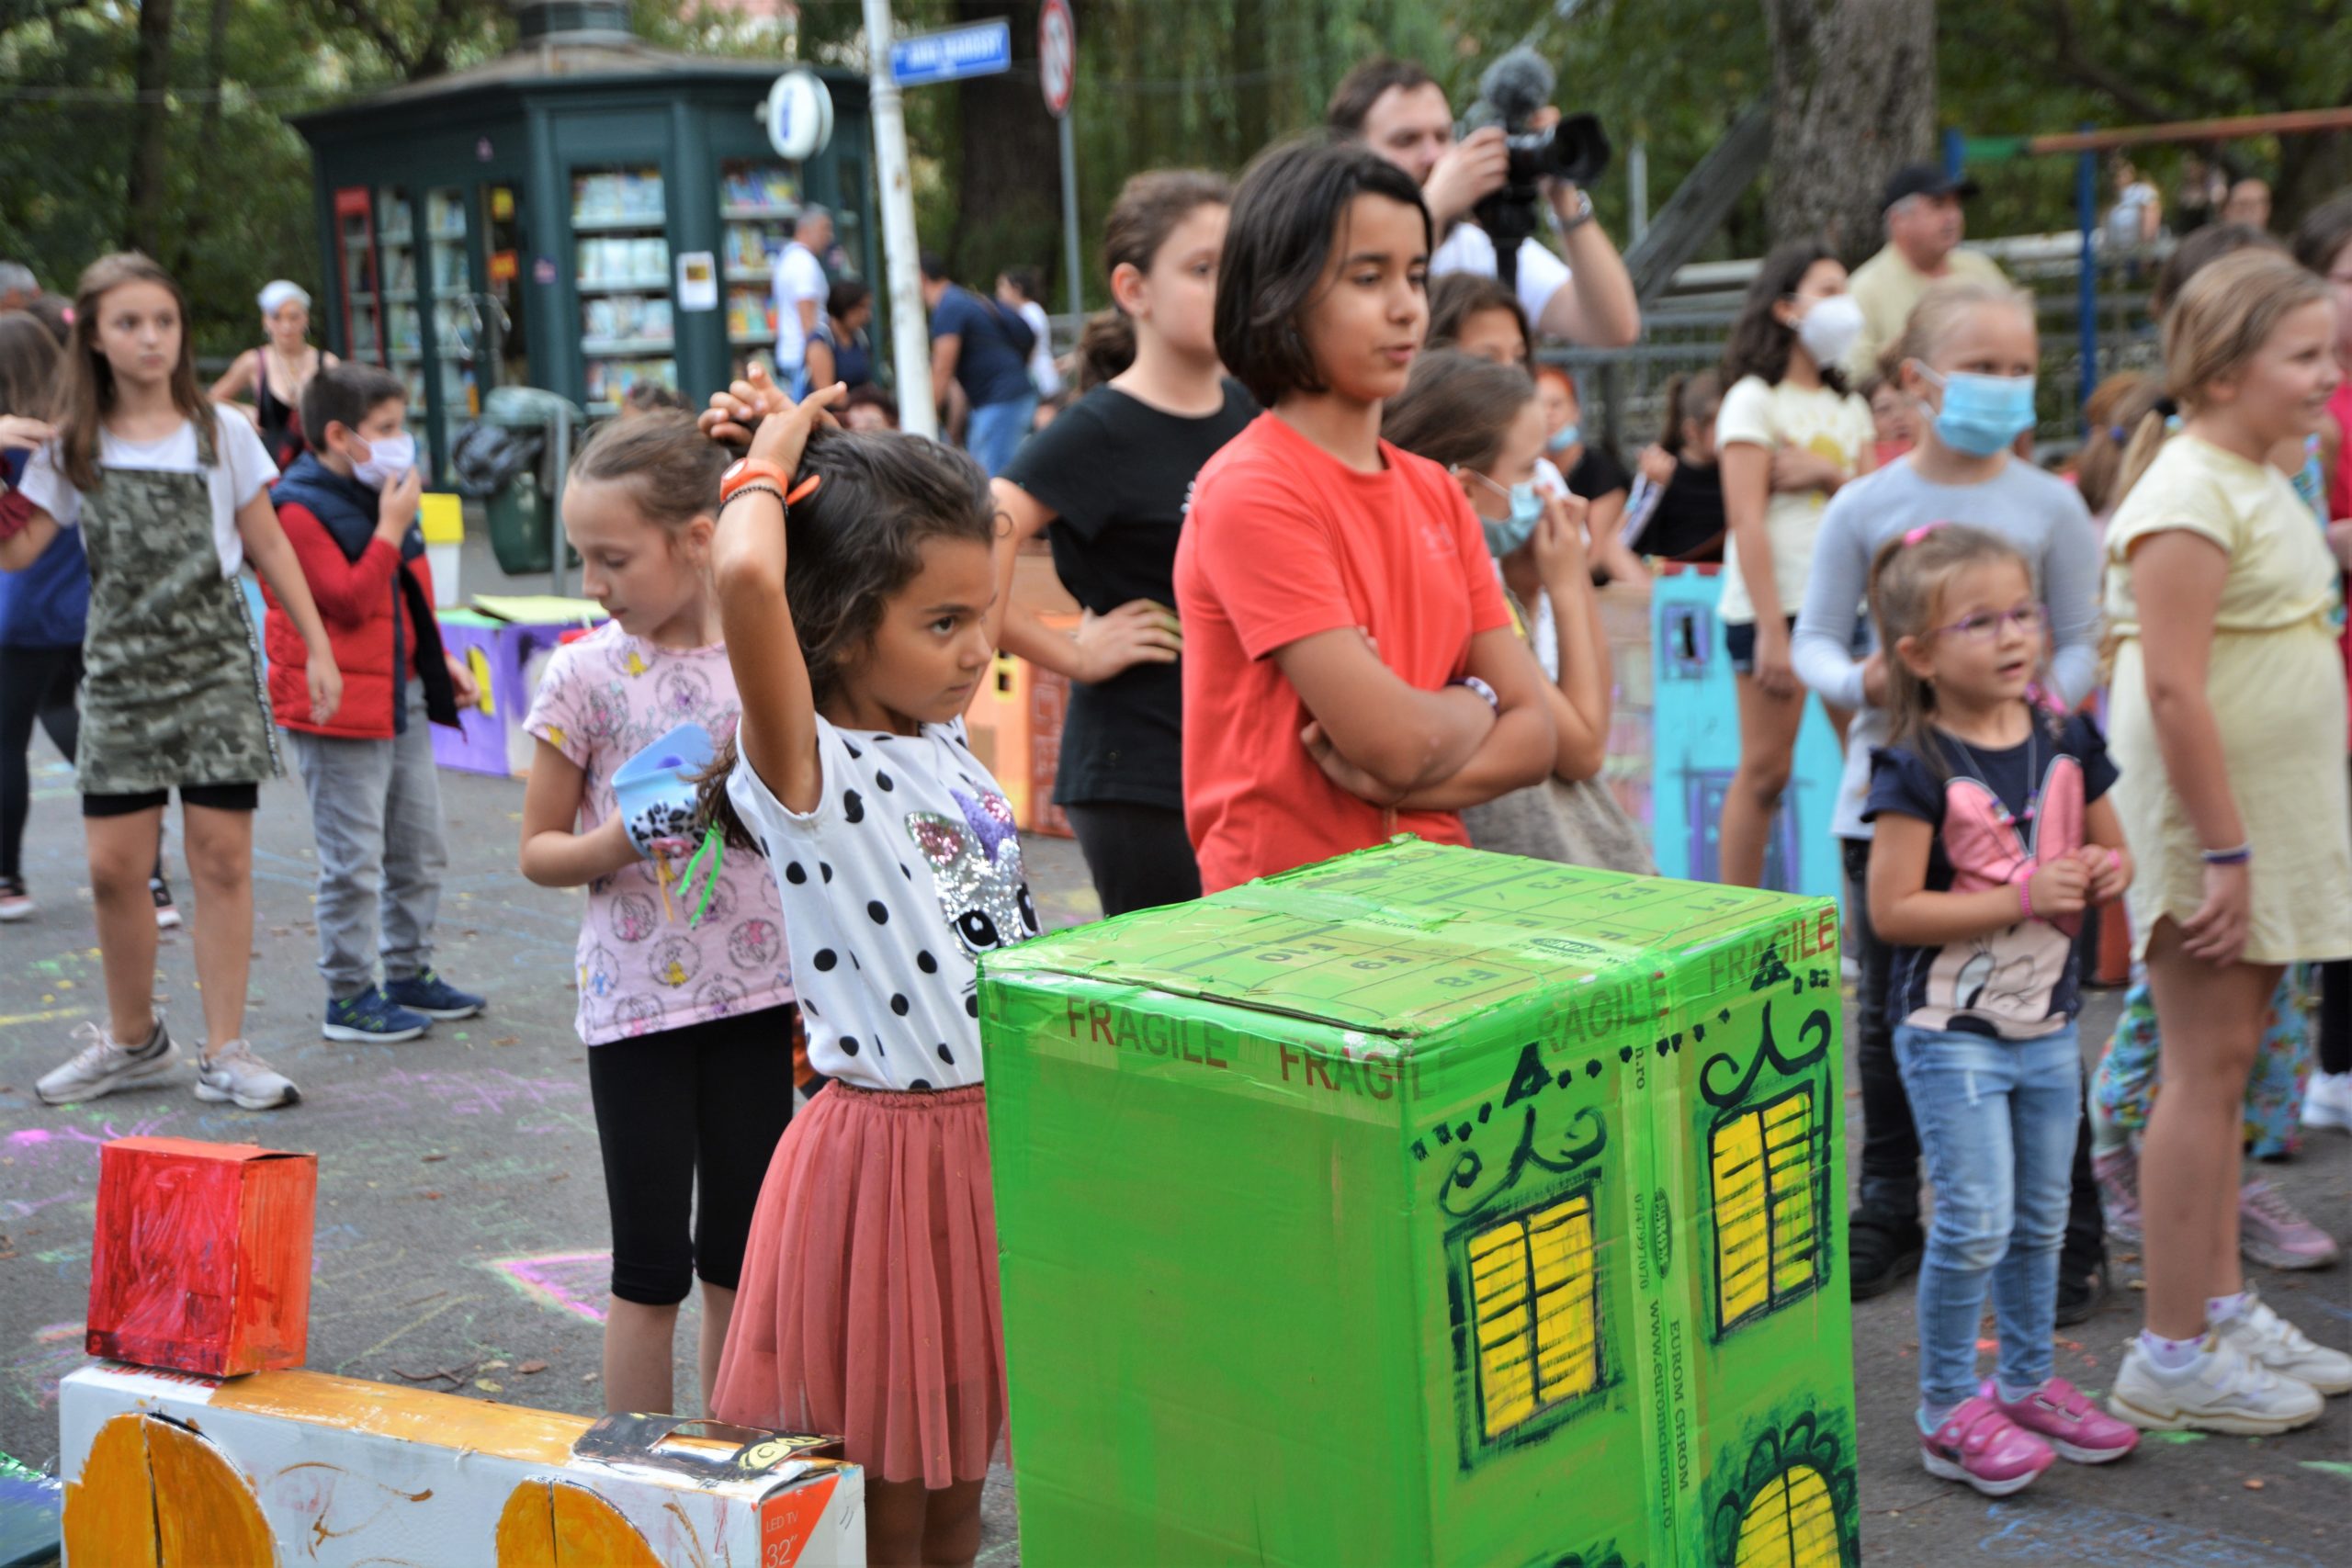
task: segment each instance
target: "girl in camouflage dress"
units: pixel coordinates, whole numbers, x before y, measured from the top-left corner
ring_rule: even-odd
[[[80,1026],[86,1046],[37,1085],[45,1102],[69,1104],[158,1079],[179,1054],[153,1004],[157,932],[148,880],[168,792],[177,787],[199,919],[192,922],[207,1033],[194,1091],[201,1099],[258,1111],[294,1103],[296,1088],[252,1053],[242,1037],[253,931],[252,826],[261,781],[280,772],[253,626],[237,576],[247,554],[292,616],[310,651],[309,698],[322,719],[339,705],[342,682],[326,634],[266,491],[277,472],[246,421],[209,405],[196,381],[182,293],[167,274],[145,256],[123,253],[93,262],[79,282],[56,438],[28,465],[20,490],[32,509],[27,527],[0,545],[0,568],[17,569],[38,558],[62,528],[80,528],[91,575],[77,766],[109,1019]]]

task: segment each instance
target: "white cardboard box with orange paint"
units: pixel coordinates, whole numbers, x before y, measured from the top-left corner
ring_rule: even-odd
[[[616,1417],[606,1422],[304,1371],[274,1371],[220,1381],[99,1361],[69,1375],[60,1386],[67,1568],[209,1568],[220,1563],[413,1564],[445,1568],[553,1568],[589,1563],[667,1568],[859,1568],[865,1562],[862,1470],[808,1451],[813,1439],[738,1434],[724,1439],[676,1435],[672,1417]]]

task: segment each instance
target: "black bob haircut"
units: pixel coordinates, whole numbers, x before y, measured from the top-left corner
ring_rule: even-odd
[[[337,421],[354,431],[376,409],[389,400],[407,400],[405,384],[389,371],[373,366],[348,361],[317,371],[302,394],[299,410],[305,436],[312,446],[322,446],[327,424]]]
[[[1413,209],[1422,219],[1425,245],[1434,247],[1434,231],[1419,187],[1406,172],[1362,145],[1320,135],[1272,147],[1250,164],[1236,193],[1220,262],[1214,316],[1215,338],[1221,360],[1261,406],[1271,408],[1284,393],[1325,391],[1300,326],[1305,311],[1319,296],[1326,269],[1351,203],[1358,195],[1378,195]]]

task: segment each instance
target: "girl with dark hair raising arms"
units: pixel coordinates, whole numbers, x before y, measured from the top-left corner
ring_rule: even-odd
[[[1215,333],[1222,359],[1268,409],[1203,468],[1177,558],[1176,590],[1186,634],[1184,773],[1187,821],[1209,891],[1380,842],[1400,829],[1444,843],[1468,842],[1458,810],[1541,781],[1552,772],[1555,744],[1540,670],[1512,629],[1476,515],[1446,469],[1381,440],[1382,402],[1401,391],[1427,329],[1430,220],[1412,179],[1363,147],[1305,142],[1275,148],[1255,162],[1238,189],[1218,275]]]
[[[1103,254],[1115,307],[1091,321],[1080,345],[1081,399],[1023,446],[992,488],[1019,540],[1046,533],[1057,574],[1086,612],[1070,632],[1050,629],[1016,596],[1004,619],[1005,649],[1072,679],[1055,797],[1070,819],[1106,917],[1199,897],[1201,881],[1182,819],[1181,630],[1171,607],[1177,542],[1193,480],[1203,464],[1247,424],[1256,410],[1247,392],[1222,374],[1212,330],[1219,254],[1225,241],[1231,189],[1220,176],[1189,171],[1152,171],[1131,177],[1106,221]]]
[[[785,1132],[760,1194],[713,1407],[722,1419],[762,1427],[843,1433],[848,1458],[866,1469],[867,1560],[876,1564],[969,1564],[978,1549],[980,1487],[1005,1424],[1005,1379],[978,997],[977,962],[1039,930],[1010,806],[969,746],[961,716],[989,668],[1012,554],[983,471],[967,456],[910,435],[847,434],[831,426],[838,384],[789,407],[757,376],[718,395],[705,420],[722,436],[757,421],[749,456],[723,479],[713,557],[720,617],[741,701],[738,745],[722,750],[704,806],[731,843],[763,848],[783,908],[811,1063],[833,1081]]]

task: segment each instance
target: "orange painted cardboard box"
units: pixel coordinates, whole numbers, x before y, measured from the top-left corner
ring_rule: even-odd
[[[304,1371],[271,1371],[224,1381],[101,1363],[71,1373],[59,1386],[65,1568],[201,1568],[300,1562],[313,1568],[380,1568],[393,1563],[451,1568],[864,1568],[864,1472],[838,1460],[835,1440],[717,1427],[711,1436],[681,1436],[676,1417],[632,1416],[588,1418]]]
[[[169,1137],[118,1138],[102,1148],[85,1348],[95,1356],[215,1377],[298,1366],[305,1359],[317,1162],[312,1155]]]

